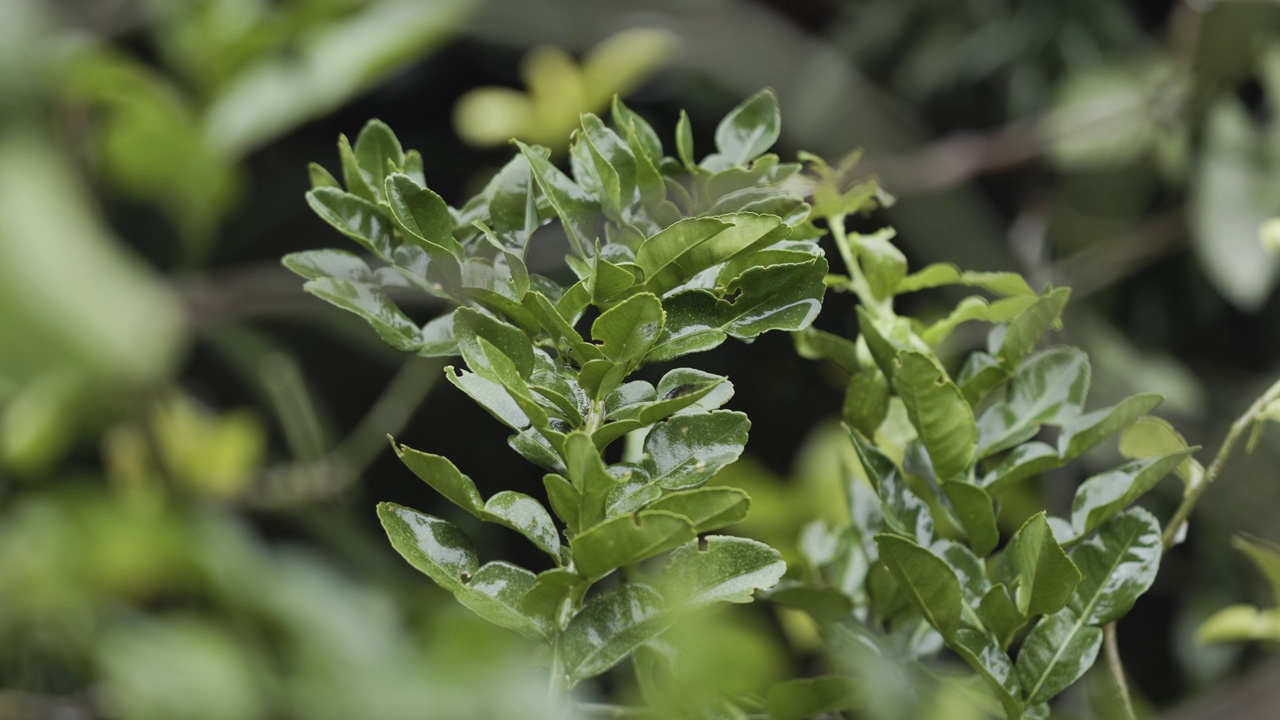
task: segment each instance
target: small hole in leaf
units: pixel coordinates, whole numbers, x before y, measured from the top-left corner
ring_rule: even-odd
[[[461,581],[465,584],[470,582],[471,578],[471,574],[467,572],[461,572],[460,577]]]
[[[704,536],[698,538],[698,552],[706,552],[709,548],[709,544],[707,538]]]
[[[639,512],[633,514],[632,518],[634,523],[637,528],[642,527],[642,521]]]
[[[942,388],[946,383],[946,377],[940,376],[935,379],[935,385]]]

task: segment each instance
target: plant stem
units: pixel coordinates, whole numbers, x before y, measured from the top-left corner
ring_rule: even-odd
[[[1216,456],[1199,483],[1188,488],[1181,503],[1167,524],[1162,539],[1165,552],[1172,548],[1175,543],[1180,528],[1187,520],[1201,498],[1220,473],[1240,439],[1262,410],[1271,402],[1280,397],[1280,381],[1276,381],[1267,391],[1257,398],[1247,411],[1233,423]]]
[[[1119,654],[1115,621],[1107,624],[1103,627],[1104,647],[1107,663],[1125,720],[1137,720],[1130,695],[1122,662]]]
[[[891,299],[886,301],[876,298],[863,274],[844,226],[845,214],[825,218],[847,271],[849,280],[848,286],[858,298],[861,304],[874,316],[881,317],[891,314]]]

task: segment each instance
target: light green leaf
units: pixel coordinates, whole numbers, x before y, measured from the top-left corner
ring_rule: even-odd
[[[394,245],[391,222],[373,202],[333,187],[320,187],[306,193],[307,203],[316,214],[328,224],[378,257],[389,261]]]
[[[983,478],[983,485],[993,496],[1022,480],[1036,476],[1051,469],[1061,467],[1065,461],[1052,446],[1037,441],[1030,441],[1014,447],[1000,464]]]
[[[928,506],[907,485],[896,465],[877,448],[867,442],[856,433],[850,432],[860,461],[879,498],[885,523],[893,531],[913,539],[922,546],[929,544],[933,537],[934,524]],[[851,478],[850,482],[860,482],[855,478]]]
[[[1005,335],[997,356],[1007,367],[1015,367],[1033,350],[1039,339],[1060,321],[1061,314],[1070,296],[1070,288],[1057,288],[1043,296],[1011,323]]]
[[[858,374],[862,369],[858,361],[855,341],[813,327],[809,327],[792,335],[796,353],[801,357],[812,360],[820,360],[829,359],[842,369],[851,374]]]
[[[1280,546],[1261,539],[1244,536],[1237,536],[1232,539],[1232,545],[1239,551],[1245,554],[1257,567],[1268,581],[1276,600],[1280,601]]]
[[[676,127],[676,140],[677,154],[681,162],[686,168],[693,169],[696,165],[694,158],[693,135],[690,121],[686,111],[682,109]]]
[[[608,519],[572,538],[570,545],[577,573],[590,580],[596,580],[619,568],[633,564],[670,550],[694,538],[696,534],[690,521],[682,516],[663,511],[643,511],[634,515],[622,515]]]
[[[854,678],[835,675],[827,675],[814,678],[802,678],[785,681],[770,688],[765,699],[765,706],[773,720],[800,720],[860,709],[863,705],[859,684]]]
[[[568,679],[572,683],[601,674],[628,657],[635,649],[657,636],[670,624],[670,619],[663,611],[662,597],[654,589],[642,584],[628,583],[590,599],[571,621],[560,637],[558,650]]]
[[[612,99],[611,112],[611,118],[614,125],[620,132],[628,128],[634,129],[639,146],[649,158],[655,161],[662,158],[663,152],[661,141],[658,135],[647,121],[628,107],[616,94]]]
[[[666,511],[685,517],[692,523],[697,534],[702,534],[734,524],[746,518],[751,504],[750,496],[744,491],[738,488],[718,486],[719,487],[704,487],[669,493],[649,505],[647,509]]]
[[[513,491],[502,491],[492,496],[484,505],[481,512],[482,519],[505,526],[523,535],[537,547],[548,554],[558,563],[560,562],[560,539],[559,534],[547,510],[535,499],[525,494]]]
[[[348,251],[335,249],[323,249],[289,253],[282,257],[282,264],[293,272],[308,280],[327,278],[351,281],[357,283],[374,285],[378,284],[378,279],[362,258]]]
[[[867,235],[852,233],[849,237],[853,245],[863,273],[874,296],[881,299],[890,298],[907,273],[907,259],[890,241],[897,233],[891,228],[886,228],[878,232]]]
[[[1045,513],[1041,512],[1029,519],[1018,532],[1016,552],[1020,581],[1017,593],[1018,609],[1023,615],[1030,616],[1052,614],[1065,606],[1081,581],[1082,573],[1068,557],[1054,537]]]
[[[928,453],[937,477],[941,479],[960,477],[967,473],[973,458],[978,439],[978,431],[971,408],[958,388],[933,358],[911,349],[898,354],[893,382],[894,389],[902,399],[911,421]]]
[[[337,180],[327,169],[315,162],[308,163],[308,173],[312,188],[326,187],[341,188],[340,184]]]
[[[343,181],[347,189],[355,195],[372,203],[377,203],[380,199],[381,183],[376,181],[362,170],[348,139],[345,135],[340,135],[338,142]]]
[[[597,248],[592,261],[591,272],[585,279],[587,290],[591,298],[592,305],[604,306],[630,289],[636,283],[636,277],[629,271],[604,259],[603,254]]]
[[[903,537],[887,534],[880,534],[875,537],[881,559],[901,585],[911,603],[927,622],[946,639],[953,638],[959,626],[963,600],[959,581],[950,566],[941,558],[926,549]]]
[[[1078,489],[1073,502],[1071,524],[1078,537],[1093,531],[1108,518],[1118,513],[1147,492],[1191,454],[1191,448],[1159,457],[1130,461],[1118,467],[1087,479]]]
[[[725,290],[729,295],[738,294],[733,300],[722,300],[717,303],[717,320],[721,330],[736,338],[748,340],[770,330],[798,331],[810,326],[820,310],[826,287],[824,281],[828,268],[825,258],[818,257],[808,262],[751,268],[728,285]]]
[[[705,159],[702,166],[714,173],[732,167],[742,167],[769,149],[777,140],[780,133],[781,119],[776,96],[770,88],[758,92],[733,109],[718,125],[715,136],[718,153]]]
[[[932,347],[936,347],[949,337],[956,327],[965,322],[978,321],[993,323],[1008,323],[1015,319],[1036,301],[1034,296],[1019,295],[998,300],[990,303],[983,298],[972,296],[964,298],[947,316],[930,325],[921,332],[921,338]]]
[[[394,548],[412,565],[429,576],[444,589],[454,594],[461,603],[487,620],[532,638],[543,638],[543,628],[520,610],[520,601],[534,584],[533,573],[506,563],[494,562],[479,568],[472,542],[459,528],[449,522],[390,503],[381,503],[378,507],[379,518]]]
[[[359,167],[375,188],[382,188],[385,176],[394,169],[398,170],[403,168],[405,159],[403,150],[393,131],[381,120],[374,119],[367,122],[358,135],[353,148],[355,158]]]
[[[1135,507],[1113,517],[1103,524],[1094,536],[1073,550],[1071,557],[1080,570],[1083,579],[1069,603],[1072,610],[1088,624],[1101,625],[1118,620],[1128,612],[1137,598],[1150,587],[1158,571],[1163,550],[1160,523],[1147,511]]]
[[[452,280],[460,280],[458,260],[463,256],[463,249],[453,237],[453,219],[448,207],[442,198],[431,190],[419,185],[407,175],[396,173],[389,176],[386,181],[386,197],[394,219],[407,234],[419,244],[437,266],[449,268]]]
[[[671,609],[696,610],[719,602],[750,603],[755,590],[769,589],[778,582],[786,570],[786,564],[777,550],[765,544],[750,539],[726,536],[709,536],[698,542],[682,545],[672,553],[670,564],[664,570],[660,580],[663,593]]]
[[[1266,642],[1280,642],[1280,610],[1272,609],[1262,609],[1246,605],[1234,605],[1222,609],[1211,616],[1196,631],[1196,642],[1202,645],[1225,642],[1259,641]]]
[[[1071,685],[1093,665],[1102,642],[1102,632],[1100,628],[1088,626],[1069,608],[1064,608],[1055,614],[1044,617],[1029,633],[1018,655],[1015,665],[1019,679],[1025,691],[1025,704],[1034,705],[1046,702]]]
[[[1079,417],[1064,427],[1058,442],[1058,451],[1064,459],[1075,458],[1107,438],[1131,426],[1144,415],[1152,410],[1163,401],[1163,396],[1157,393],[1144,393],[1126,398],[1116,405],[1090,412]],[[1121,441],[1123,447],[1123,434]]]
[[[519,148],[529,162],[534,177],[538,185],[556,211],[564,226],[566,234],[577,255],[584,258],[589,256],[585,249],[592,246],[599,235],[598,227],[600,216],[600,209],[589,193],[557,168],[538,150],[516,141]]]
[[[476,374],[446,366],[445,371],[446,378],[455,386],[464,392],[498,420],[518,431],[530,426],[530,419],[512,396],[510,392],[499,383]]]
[[[942,481],[941,488],[951,502],[969,540],[970,548],[980,557],[985,557],[993,551],[998,544],[1000,536],[992,499],[981,487],[963,481]]]
[[[737,459],[744,449],[750,424],[745,414],[728,411],[716,411],[704,414],[677,415],[655,426],[646,438],[644,445],[646,456],[642,464],[657,485],[670,490],[692,488],[704,484],[722,468]]]
[[[1011,371],[996,358],[984,352],[976,351],[968,356],[957,378],[957,382],[970,406],[976,406],[993,390],[1011,377]]]
[[[1188,445],[1182,435],[1165,420],[1151,415],[1136,420],[1119,435],[1119,451],[1125,457],[1131,459],[1139,459],[1159,456],[1184,450]],[[1193,457],[1188,456],[1175,470],[1188,489],[1196,487],[1204,478],[1205,468]]]
[[[702,268],[693,269],[692,262],[687,269],[682,261],[683,256],[696,247],[730,227],[730,222],[716,218],[688,218],[679,221],[643,241],[636,252],[636,262],[644,272],[647,286],[658,292],[674,287]]]
[[[621,217],[623,209],[631,206],[636,189],[636,159],[627,143],[608,127],[595,115],[587,113],[581,116],[582,134],[579,141],[585,143],[590,152],[597,175],[601,180],[609,205],[617,217]]]
[[[450,460],[441,456],[422,452],[403,445],[399,445],[392,441],[392,446],[397,456],[413,473],[446,498],[472,515],[479,518],[484,508],[484,502],[473,481],[457,469]]]
[[[664,326],[665,316],[661,302],[657,296],[647,293],[635,295],[601,314],[592,325],[592,337],[601,344],[601,350],[606,358],[616,363],[629,367],[637,367],[647,351],[657,340]]]

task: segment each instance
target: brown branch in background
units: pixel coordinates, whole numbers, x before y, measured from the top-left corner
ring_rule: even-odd
[[[1093,243],[1084,249],[1053,264],[1048,274],[1055,285],[1072,287],[1074,299],[1079,300],[1112,285],[1121,279],[1161,259],[1180,246],[1186,234],[1185,217],[1179,208],[1154,217],[1129,234],[1112,240]]]

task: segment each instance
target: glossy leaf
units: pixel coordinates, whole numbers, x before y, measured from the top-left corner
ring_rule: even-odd
[[[444,497],[474,516],[480,517],[485,505],[483,500],[473,481],[457,469],[452,462],[442,456],[421,452],[403,445],[398,445],[393,441],[392,446],[398,458],[416,475]]]
[[[1031,616],[1052,614],[1065,606],[1081,581],[1082,574],[1055,539],[1044,512],[1040,512],[1028,520],[1018,532],[1016,550],[1020,581],[1017,593],[1018,609],[1024,615]]]
[[[903,294],[930,288],[956,284],[973,287],[980,287],[1001,296],[1036,295],[1021,275],[1009,272],[985,272],[963,271],[951,264],[940,263],[930,265],[903,278],[896,286],[894,294]]]
[[[750,339],[770,330],[799,331],[810,325],[818,314],[826,287],[823,280],[827,272],[827,262],[819,257],[808,262],[753,268],[745,272],[731,283],[725,290],[730,294],[739,293],[732,301],[722,300],[717,303],[717,321],[724,332],[739,339]]]
[[[462,248],[453,237],[453,219],[448,207],[442,198],[432,191],[419,185],[406,175],[396,173],[387,177],[385,193],[393,216],[402,229],[422,247],[436,264],[452,268],[452,279],[459,280],[457,260],[463,254]]]
[[[675,223],[645,240],[636,251],[636,263],[644,272],[647,286],[657,291],[665,290],[676,286],[702,268],[696,266],[691,262],[682,262],[683,257],[695,248],[729,228],[732,223],[716,218],[688,218]]]
[[[670,623],[669,617],[663,611],[663,601],[658,592],[645,584],[628,583],[590,599],[570,622],[559,639],[558,650],[569,681],[573,683],[605,672],[626,658],[637,648],[660,634]]]
[[[1071,557],[1082,573],[1082,580],[1070,603],[1072,610],[1088,624],[1100,625],[1117,620],[1126,614],[1137,598],[1147,590],[1155,580],[1163,551],[1161,539],[1162,532],[1159,521],[1147,511],[1135,507],[1113,517],[1101,526],[1096,534],[1073,550]]]
[[[881,559],[901,585],[913,606],[944,638],[953,638],[959,626],[963,602],[959,580],[945,561],[933,553],[909,540],[896,535],[880,534],[875,537]]]
[[[664,488],[674,490],[696,487],[706,483],[722,468],[737,459],[744,449],[750,424],[746,416],[740,413],[728,411],[717,411],[705,414],[677,415],[655,426],[645,439],[644,447],[646,455],[643,466],[655,483]]]
[[[1025,693],[1025,702],[1029,705],[1036,705],[1051,699],[1076,681],[1093,665],[1102,642],[1102,629],[1085,624],[1070,608],[1064,608],[1055,614],[1044,617],[1032,629],[1023,643],[1015,664],[1018,676]]]
[[[745,519],[749,511],[751,502],[749,495],[741,489],[729,487],[702,487],[693,489],[668,493],[649,505],[647,509],[666,511],[679,515],[689,520],[693,525],[696,533],[700,534],[723,528]]]
[[[891,297],[899,284],[905,278],[907,271],[906,257],[890,241],[896,233],[890,227],[876,233],[868,235],[851,234],[850,239],[854,247],[858,260],[873,296],[882,299]]]
[[[971,408],[956,385],[950,381],[945,372],[932,358],[916,351],[905,351],[898,355],[893,383],[894,389],[902,399],[911,420],[927,450],[937,477],[947,479],[962,476],[968,471],[978,439],[978,431]]]
[[[855,444],[855,448],[865,472],[872,483],[880,500],[884,520],[891,530],[912,539],[924,547],[932,541],[934,525],[928,506],[909,488],[896,465],[879,450],[854,433],[850,433]]]
[[[517,145],[528,161],[537,184],[556,211],[563,224],[571,244],[579,256],[587,257],[586,248],[592,246],[599,233],[596,229],[600,214],[599,208],[588,192],[553,165],[541,152],[516,140]]]
[[[503,491],[494,495],[484,504],[481,514],[482,519],[505,526],[523,535],[539,549],[551,556],[558,563],[560,559],[560,536],[549,513],[537,500],[525,494],[513,491]]]
[[[779,138],[781,121],[776,96],[772,90],[766,89],[755,94],[733,109],[718,125],[715,136],[717,155],[709,156],[702,165],[713,172],[736,166],[743,166],[769,149]]]
[[[520,610],[520,601],[534,584],[533,573],[505,563],[494,562],[479,568],[472,542],[460,529],[446,521],[390,503],[381,503],[378,507],[378,515],[393,546],[412,565],[429,576],[444,589],[454,594],[462,604],[491,622],[517,631],[529,637],[541,637],[543,630],[536,622]]]
[[[1135,423],[1138,419],[1158,406],[1164,400],[1162,395],[1155,393],[1146,393],[1128,397],[1113,406],[1093,411],[1083,415],[1064,427],[1058,442],[1058,451],[1063,458],[1072,458],[1077,457],[1089,449]]]
[[[598,579],[618,568],[633,564],[670,550],[688,541],[696,536],[692,523],[682,516],[663,511],[643,511],[635,515],[624,515],[610,518],[572,538],[570,544],[577,571],[589,580]]]
[[[383,179],[389,172],[403,168],[405,159],[403,149],[391,128],[381,121],[376,119],[368,121],[358,135],[353,147],[354,155],[361,171],[371,180],[374,187],[381,188]]]
[[[534,351],[532,342],[520,329],[473,309],[464,307],[453,311],[453,329],[460,349],[471,370],[492,380],[497,380],[493,366],[486,357],[479,343],[482,338],[508,358],[522,378],[532,377],[534,363]]]
[[[1067,425],[1079,417],[1088,391],[1091,373],[1087,357],[1081,350],[1060,347],[1047,349],[1033,356],[1020,365],[1010,384],[1007,399],[988,408],[978,420],[979,437],[978,452],[980,456],[986,456],[1009,448],[1032,437],[1042,424]]]
[[[1041,337],[1056,325],[1070,295],[1069,288],[1058,288],[1043,296],[1011,323],[1003,338],[997,357],[1008,366],[1016,366],[1030,354]]]
[[[320,187],[307,192],[306,198],[310,208],[328,224],[378,257],[386,259],[391,257],[393,246],[391,223],[383,214],[377,205],[361,197],[330,187]]]
[[[384,342],[399,351],[415,353],[423,348],[424,342],[422,330],[400,310],[380,288],[369,284],[331,278],[319,278],[308,282],[303,286],[306,291],[362,318],[372,326]]]
[[[656,342],[663,328],[665,317],[661,302],[655,295],[643,293],[634,296],[602,313],[592,325],[592,337],[600,343],[604,356],[613,362],[629,366],[637,365],[651,346]]]
[[[1172,471],[1190,454],[1191,449],[1158,457],[1131,461],[1111,470],[1089,478],[1078,488],[1073,502],[1071,524],[1078,536],[1086,535],[1094,530],[1108,518],[1118,513],[1147,492]]]
[[[718,602],[749,603],[755,591],[770,588],[778,582],[786,570],[786,564],[778,551],[767,545],[750,539],[727,536],[710,536],[700,541],[679,547],[672,554],[670,563],[663,571],[661,582],[663,594],[672,609],[695,610]]]
[[[1001,647],[987,634],[975,629],[960,628],[949,645],[966,663],[981,676],[1005,709],[1007,718],[1016,718],[1022,715],[1022,689],[1013,663]]]

